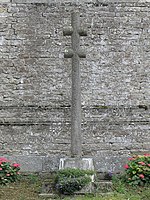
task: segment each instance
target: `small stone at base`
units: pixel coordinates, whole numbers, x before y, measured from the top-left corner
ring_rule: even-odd
[[[54,199],[58,198],[58,195],[57,194],[49,193],[45,194],[47,193],[43,193],[39,194],[39,197],[47,198],[51,198]]]

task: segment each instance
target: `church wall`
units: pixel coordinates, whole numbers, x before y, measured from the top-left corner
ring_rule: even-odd
[[[132,154],[149,152],[150,148],[150,76],[150,2],[133,0],[127,1],[79,1],[25,0],[3,0],[0,4],[0,100],[0,155],[8,157],[21,163],[24,171],[46,171],[58,169],[59,161],[61,157],[70,157],[71,95],[71,60],[64,58],[64,51],[71,46],[71,41],[69,36],[63,37],[63,28],[70,25],[71,21],[70,13],[75,10],[80,11],[81,26],[87,28],[88,36],[81,38],[81,48],[85,49],[87,57],[80,60],[81,70],[82,128],[83,142],[83,156],[88,157],[93,157],[96,170],[102,172],[120,170],[127,159]]]

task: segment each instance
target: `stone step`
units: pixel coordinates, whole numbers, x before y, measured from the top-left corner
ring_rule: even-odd
[[[94,194],[98,193],[96,194],[108,194],[113,192],[113,185],[111,181],[102,180],[100,181],[91,183],[87,186],[85,187],[81,190],[77,192],[74,193],[77,195],[81,195],[94,193]],[[51,187],[51,185],[47,183],[47,185],[45,182],[45,186],[42,190],[42,194],[39,195],[42,197],[51,197],[51,198],[56,195]]]
[[[108,193],[112,193],[113,189],[113,186],[111,181],[101,180],[102,181],[94,182],[90,183],[89,185],[84,187],[84,188],[77,192],[74,193],[78,195],[79,195],[91,193],[98,193],[103,194]]]
[[[95,181],[99,181],[98,182],[102,180],[106,180],[110,181],[112,178],[112,174],[110,173],[101,172],[97,172],[95,177]]]
[[[59,199],[59,196],[57,194],[51,193],[43,193],[39,194],[39,197],[44,199],[45,200],[45,199],[48,200],[55,199]]]
[[[99,179],[103,177],[100,177],[96,178],[98,177],[96,177],[94,182],[91,183],[78,192],[75,193],[78,195],[82,194],[99,193],[103,193],[101,194],[109,193],[113,191],[113,185],[111,180],[103,180]],[[54,176],[46,176],[43,181],[43,185],[41,190],[43,194],[50,194],[54,192],[55,192],[53,188],[54,187],[53,183],[54,179]]]
[[[94,187],[95,194],[96,193],[108,193],[113,191],[113,185],[111,181],[101,180],[97,182],[95,182],[93,183]]]

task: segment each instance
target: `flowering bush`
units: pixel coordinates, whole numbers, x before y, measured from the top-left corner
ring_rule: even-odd
[[[143,155],[136,155],[128,159],[129,161],[125,166],[124,164],[125,172],[125,178],[127,182],[131,185],[141,185],[139,186],[149,185],[150,183],[150,154],[145,154]]]
[[[5,184],[12,182],[14,182],[19,178],[20,172],[19,173],[20,168],[20,164],[16,163],[13,163],[13,164],[8,160],[6,158],[0,157],[0,185]]]

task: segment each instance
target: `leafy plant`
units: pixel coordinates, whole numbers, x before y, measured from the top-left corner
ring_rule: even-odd
[[[88,185],[91,181],[91,177],[90,176],[94,174],[94,171],[90,170],[75,169],[71,168],[66,168],[68,169],[63,169],[58,171],[55,180],[55,187],[57,191],[61,194],[72,194],[77,191],[81,190],[84,186]]]
[[[126,184],[124,180],[124,176],[121,174],[115,174],[117,175],[113,175],[112,178],[113,187],[114,191],[119,192],[117,193],[125,194],[126,192],[126,188],[127,190],[126,185]]]
[[[15,182],[19,177],[20,173],[19,171],[20,169],[20,164],[16,163],[13,163],[13,164],[8,160],[5,158],[1,157],[0,160],[0,185],[6,184],[11,182]]]
[[[37,174],[29,174],[25,177],[26,179],[27,181],[28,179],[28,183],[31,184],[37,184],[35,183],[39,182],[39,178]]]
[[[150,183],[150,154],[146,154],[142,155],[136,155],[128,159],[129,161],[125,166],[124,164],[125,172],[125,176],[126,182],[130,185],[135,186],[139,185],[142,186],[149,185]]]

